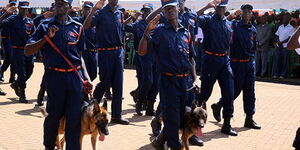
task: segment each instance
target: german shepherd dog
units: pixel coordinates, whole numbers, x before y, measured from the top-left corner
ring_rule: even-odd
[[[108,120],[107,115],[108,117],[107,105],[107,101],[105,100],[102,107],[100,107],[98,103],[96,101],[92,101],[91,104],[85,104],[82,109],[81,118],[81,125],[80,142],[81,148],[82,150],[82,146],[83,136],[91,134],[91,141],[93,150],[96,150],[96,146],[97,136],[99,133],[99,141],[104,141],[105,137],[105,135],[109,135],[108,126]],[[59,136],[65,133],[66,119],[64,115],[60,121],[60,123],[58,133],[56,140],[56,147],[59,149],[63,149],[65,140],[65,139],[64,135],[60,141]],[[47,115],[45,109],[40,109],[41,113],[45,116]]]
[[[186,112],[185,113],[181,124],[180,133],[182,133],[181,139],[183,144],[182,150],[185,149],[185,150],[189,150],[189,138],[195,135],[199,137],[200,137],[203,135],[202,130],[204,127],[207,120],[207,113],[205,109],[205,103],[200,106],[199,107],[195,101],[194,101],[191,108],[186,108]]]

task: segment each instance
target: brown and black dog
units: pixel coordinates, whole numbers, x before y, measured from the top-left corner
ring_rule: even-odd
[[[107,101],[105,100],[102,107],[100,107],[98,103],[94,100],[91,104],[87,104],[83,107],[81,115],[81,125],[80,142],[81,148],[82,150],[82,146],[83,136],[91,134],[91,141],[93,150],[96,150],[96,144],[98,133],[99,135],[99,140],[104,142],[105,136],[109,134],[108,129],[108,120]],[[63,149],[65,140],[65,139],[64,135],[60,141],[59,136],[65,133],[65,131],[66,119],[64,115],[60,121],[60,124],[56,141],[56,145],[58,149]],[[45,109],[40,109],[41,113],[45,116],[47,115]]]
[[[182,149],[189,150],[189,138],[193,136],[194,135],[198,136],[202,136],[203,135],[202,130],[204,127],[207,120],[207,113],[205,109],[205,104],[201,104],[203,105],[199,107],[196,102],[193,102],[192,106],[191,108],[187,108],[183,118],[181,127],[180,131],[182,134],[181,138],[183,145]]]

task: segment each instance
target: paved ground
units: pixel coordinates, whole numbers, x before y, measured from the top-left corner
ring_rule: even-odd
[[[239,133],[239,137],[229,137],[220,133],[220,128],[221,124],[215,122],[212,116],[211,108],[208,111],[208,122],[204,130],[204,136],[205,146],[200,148],[192,146],[192,150],[200,149],[209,150],[292,150],[291,146],[295,135],[296,130],[300,125],[300,100],[299,96],[300,90],[300,86],[294,86],[288,85],[256,82],[257,108],[257,113],[255,116],[255,120],[262,125],[262,130],[258,131],[250,130],[243,128],[243,124],[245,116],[243,112],[241,95],[235,102],[235,115],[233,119],[232,125]],[[38,111],[38,109],[35,105],[36,101],[36,97],[43,72],[42,64],[36,64],[34,73],[28,83],[27,94],[30,104],[19,104],[12,90],[7,83],[1,84],[0,87],[9,94],[5,97],[0,97],[0,150],[4,149],[15,150],[39,150],[43,149],[42,144],[42,138],[43,134],[42,129],[44,119]],[[151,150],[150,142],[151,136],[151,130],[149,125],[151,117],[139,117],[134,115],[134,111],[133,102],[128,92],[136,88],[135,70],[125,70],[124,91],[123,111],[124,117],[128,118],[131,122],[129,126],[115,125],[109,125],[110,135],[106,137],[105,142],[97,142],[97,149],[108,150]],[[209,105],[217,100],[220,96],[220,91],[217,84],[208,104]],[[84,138],[83,150],[91,150],[90,139],[88,136]],[[4,75],[8,77],[9,73]],[[5,81],[9,80],[5,77]]]

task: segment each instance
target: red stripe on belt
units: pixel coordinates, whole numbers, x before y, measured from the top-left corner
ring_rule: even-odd
[[[117,47],[107,48],[97,48],[98,51],[105,50],[117,50],[123,48],[120,46],[115,46]]]
[[[175,76],[179,78],[183,78],[189,76],[189,74],[175,74],[167,72],[163,72],[164,75],[173,77],[174,76]]]
[[[220,56],[224,56],[228,53],[224,53],[218,54],[220,53],[215,53],[207,51],[205,51],[206,54],[211,55],[217,56],[222,57]]]
[[[75,70],[73,68],[69,69],[64,69],[56,68],[48,67],[48,69],[53,70],[60,72],[71,72]],[[76,67],[76,69],[81,69],[81,66],[77,66],[79,67]]]

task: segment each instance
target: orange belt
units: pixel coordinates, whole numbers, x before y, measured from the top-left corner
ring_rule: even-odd
[[[24,49],[24,47],[22,46],[12,46],[13,48],[18,49]]]
[[[86,50],[89,52],[97,52],[97,49],[88,49],[90,50]]]
[[[250,60],[250,58],[246,59],[237,59],[231,58],[231,61],[234,62],[249,62]]]
[[[69,69],[65,69],[55,68],[50,67],[47,69],[54,70],[60,72],[71,72],[75,70],[73,68]],[[77,66],[79,67],[76,67],[76,69],[81,69],[81,66]]]
[[[162,73],[167,76],[173,76],[171,77],[175,76],[179,78],[183,78],[189,76],[189,74],[175,74],[167,72]]]
[[[220,54],[207,51],[204,52],[207,54],[217,56],[222,57],[220,56],[225,56],[227,53]]]
[[[100,48],[96,49],[99,51],[104,50],[117,50],[123,48],[120,46],[115,46],[117,47],[107,48]]]

